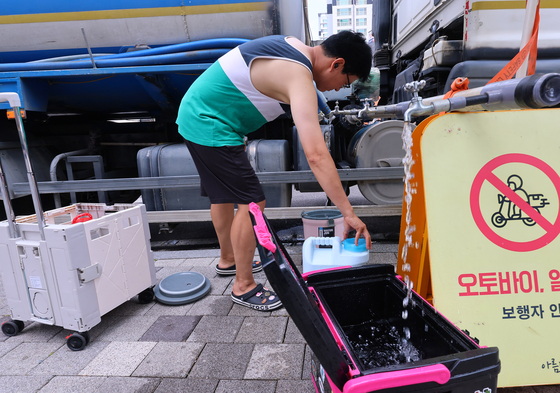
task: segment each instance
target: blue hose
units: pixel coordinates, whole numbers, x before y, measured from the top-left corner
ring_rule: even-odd
[[[225,38],[221,39],[212,39],[169,45],[161,47],[116,54],[94,57],[95,65],[100,68],[109,67],[136,66],[147,65],[177,64],[194,62],[209,61],[213,62],[233,48],[250,40],[235,38]],[[52,62],[45,59],[44,61],[24,63],[8,63],[0,64],[0,72],[25,71],[51,70],[64,69],[85,69],[93,67],[90,59],[59,61],[62,59],[52,59]]]
[[[182,52],[198,50],[228,48],[232,49],[250,40],[246,39],[232,38],[225,38],[221,39],[214,39],[202,40],[184,43],[169,45],[161,47],[134,51],[105,56],[105,58],[113,58],[136,57],[164,54],[175,52]]]
[[[319,112],[323,112],[324,115],[328,117],[330,115],[331,111],[329,107],[326,102],[324,95],[318,90],[316,89],[317,98],[318,102],[318,110]]]
[[[145,57],[119,58],[115,58],[107,59],[107,56],[94,58],[95,63],[98,68],[119,67],[127,67],[153,65],[178,64],[202,62],[214,62],[221,56],[231,50],[229,49],[210,49],[208,50],[202,50]],[[85,59],[74,61],[65,61],[18,63],[12,63],[0,64],[0,72],[29,71],[72,69],[92,69],[92,64],[91,59]]]

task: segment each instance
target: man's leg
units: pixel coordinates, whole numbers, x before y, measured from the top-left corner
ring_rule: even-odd
[[[227,268],[235,264],[234,250],[232,245],[231,234],[232,225],[234,218],[234,203],[228,203],[226,204],[211,204],[211,217],[213,225],[217,235],[220,247],[220,260],[218,264],[220,268]]]
[[[256,243],[249,211],[249,205],[238,205],[237,213],[235,215],[231,229],[231,241],[235,258],[236,268],[236,276],[232,291],[234,295],[239,296],[244,294],[256,287],[256,284],[253,277],[252,264],[255,251]],[[257,203],[263,212],[265,205],[265,201]]]

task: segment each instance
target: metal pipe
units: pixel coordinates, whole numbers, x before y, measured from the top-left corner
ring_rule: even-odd
[[[364,119],[368,119],[378,117],[397,117],[400,112],[405,113],[400,104],[383,106],[371,107],[365,111],[363,111],[360,109],[340,110],[337,103],[332,112],[335,115],[345,115],[352,124],[351,120],[348,116],[353,117],[354,120],[358,120],[358,115],[360,112]],[[406,107],[408,107],[408,102],[406,102]]]
[[[21,144],[25,163],[27,170],[27,175],[38,223],[41,240],[45,240],[44,226],[46,226],[44,216],[43,210],[42,208],[36,180],[33,171],[31,162],[29,157],[29,153],[23,123],[19,106],[13,107],[16,123]]]
[[[333,114],[346,116],[348,122],[355,124],[359,121],[370,120],[379,117],[392,117],[403,118],[410,107],[414,105],[414,111],[409,111],[407,117],[431,115],[442,112],[467,110],[472,111],[503,110],[552,107],[560,104],[560,73],[549,73],[542,75],[534,75],[523,78],[493,83],[482,87],[456,92],[453,97],[446,99],[442,96],[424,98],[418,97],[411,100],[392,105],[358,109],[340,110],[336,104]]]
[[[73,192],[100,191],[134,190],[168,188],[193,188],[201,186],[198,175],[186,175],[184,176],[171,176],[153,177],[77,180],[73,181],[41,182],[38,185],[42,194]],[[360,168],[338,169],[338,175],[342,181],[361,180],[395,180],[402,179],[404,173],[402,167],[378,167],[374,168]],[[304,171],[262,172],[256,173],[261,184],[302,183],[317,182],[312,170]],[[12,189],[15,196],[22,196],[30,193],[29,183],[14,183]]]
[[[18,229],[16,224],[14,211],[11,202],[3,169],[2,164],[0,158],[0,185],[1,193],[8,223],[9,228],[10,238],[15,238],[19,237]]]
[[[81,28],[88,52],[94,69],[98,67],[96,66],[93,55],[87,39],[86,33],[84,28]]]
[[[0,185],[3,202],[6,215],[8,221],[10,236],[12,238],[19,237],[17,227],[15,223],[15,216],[11,202],[7,186],[7,183],[1,162],[0,158]],[[21,106],[21,102],[18,93],[0,93],[0,102],[8,101],[11,107],[18,107],[18,114],[19,112],[19,106]]]
[[[520,51],[524,48],[531,38],[534,25],[536,18],[537,7],[538,7],[540,0],[527,0],[526,6],[524,22],[520,47]],[[516,74],[515,78],[522,78],[527,76],[528,64],[529,57],[527,57],[522,64],[518,70]]]
[[[51,181],[58,181],[56,172],[57,171],[57,167],[60,161],[70,156],[80,155],[89,153],[91,149],[83,149],[59,154],[51,161],[50,168],[50,177]],[[62,206],[60,196],[57,192],[54,196],[55,206],[58,208]]]

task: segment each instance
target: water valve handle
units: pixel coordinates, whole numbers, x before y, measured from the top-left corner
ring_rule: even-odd
[[[425,87],[426,83],[425,79],[420,81],[416,81],[410,82],[405,84],[404,89],[405,91],[410,92],[414,94],[416,93],[416,94]]]

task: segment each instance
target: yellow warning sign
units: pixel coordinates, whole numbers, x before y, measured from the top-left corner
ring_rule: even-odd
[[[436,308],[459,327],[480,340],[480,344],[499,347],[502,369],[497,381],[500,387],[560,383],[560,351],[557,335],[560,329],[560,134],[555,125],[560,124],[560,109],[450,114],[428,119],[421,140],[421,155],[433,302]]]

